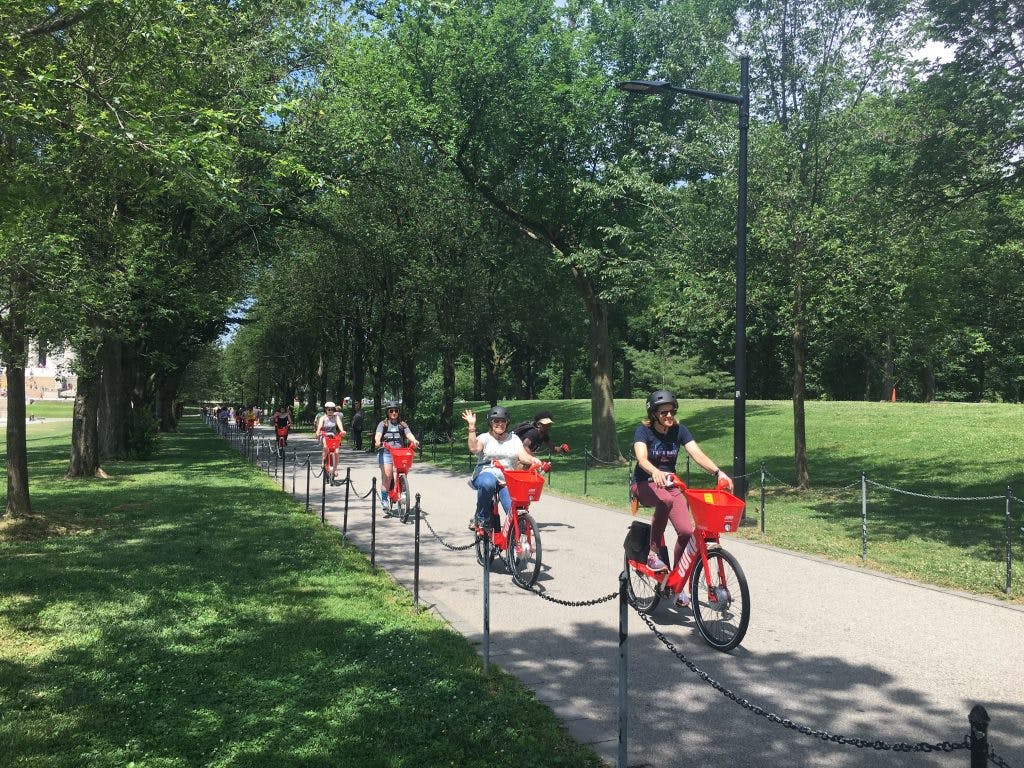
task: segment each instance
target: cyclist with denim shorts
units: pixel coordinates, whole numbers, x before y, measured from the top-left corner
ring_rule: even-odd
[[[489,430],[477,437],[476,424],[476,414],[467,408],[461,416],[468,423],[467,449],[478,457],[473,475],[469,483],[477,492],[476,513],[469,523],[470,530],[490,524],[491,501],[497,491],[499,501],[507,515],[511,508],[511,498],[507,487],[502,483],[503,475],[492,463],[496,459],[507,469],[515,469],[517,461],[528,467],[542,464],[541,460],[533,456],[527,451],[519,437],[508,428],[509,419],[507,409],[501,406],[494,406],[488,411],[487,418]]]
[[[677,534],[672,565],[678,561],[693,532],[693,522],[685,497],[679,488],[669,484],[669,476],[675,472],[681,448],[702,468],[712,474],[727,481],[729,490],[733,491],[733,482],[701,449],[686,426],[677,421],[678,401],[674,394],[666,390],[658,390],[651,393],[646,402],[647,416],[635,430],[633,444],[636,461],[633,480],[636,496],[641,505],[652,508],[650,550],[647,564],[652,570],[663,571],[669,568],[660,558],[659,550],[667,523],[671,522]]]
[[[419,447],[419,442],[411,431],[408,425],[400,419],[400,405],[396,402],[387,402],[386,407],[386,417],[377,425],[374,435],[374,447],[378,452],[377,459],[381,474],[381,481],[380,492],[382,509],[387,509],[389,505],[388,490],[391,486],[394,470],[393,460],[389,451],[384,448],[385,444],[395,447],[404,447],[408,444],[414,448]]]
[[[333,401],[329,401],[324,404],[324,413],[318,415],[314,426],[315,436],[321,440],[323,446],[322,459],[322,466],[326,469],[329,465],[328,459],[331,455],[326,438],[344,438],[345,432],[341,416],[337,411],[336,405]],[[333,475],[332,480],[336,480],[338,473],[338,448],[335,447],[333,453]]]

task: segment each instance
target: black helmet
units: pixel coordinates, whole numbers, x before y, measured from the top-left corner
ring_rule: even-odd
[[[646,402],[647,411],[650,416],[659,406],[670,403],[673,409],[678,409],[678,400],[672,392],[665,390],[656,390],[649,395]]]
[[[502,406],[493,406],[490,410],[487,415],[488,422],[497,419],[503,419],[508,421],[509,417],[507,409]]]
[[[393,409],[400,411],[401,407],[399,402],[391,400],[385,402],[385,411]]]

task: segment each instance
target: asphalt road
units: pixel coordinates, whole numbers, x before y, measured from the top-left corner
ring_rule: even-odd
[[[968,731],[967,714],[976,703],[985,706],[991,719],[990,744],[1008,765],[1024,768],[1024,608],[726,537],[722,544],[738,557],[751,586],[752,619],[742,646],[724,655],[702,642],[689,611],[660,607],[654,617],[660,630],[686,658],[737,697],[806,728],[870,742],[929,744],[962,741]],[[630,610],[628,765],[658,768],[697,766],[968,766],[967,750],[905,754],[827,742],[770,721],[722,694],[677,659]],[[591,744],[611,766],[616,764],[618,745],[618,601],[587,607],[564,607],[515,586],[499,565],[491,573],[490,661],[522,679],[565,723],[577,741]],[[482,572],[472,551],[450,551],[430,532],[426,523],[447,543],[460,547],[473,540],[466,526],[476,496],[462,476],[418,462],[410,473],[412,492],[422,494],[420,599],[482,650],[483,605]],[[557,496],[557,472],[553,484],[531,508],[542,533],[544,567],[537,586],[552,598],[580,602],[616,592],[629,513]],[[375,562],[411,591],[413,584],[413,525],[377,517]],[[353,489],[365,495],[378,471],[374,455],[342,449],[342,467],[350,467]],[[348,539],[367,552],[370,545],[370,504],[350,493]],[[342,527],[344,487],[328,487],[326,520]],[[304,471],[296,477],[299,498],[305,495]],[[312,446],[312,441],[295,436],[289,447]],[[319,514],[318,485],[312,499]]]

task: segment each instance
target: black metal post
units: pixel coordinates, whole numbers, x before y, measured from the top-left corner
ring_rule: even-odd
[[[762,462],[760,470],[760,536],[763,540],[765,533],[765,464]]]
[[[982,705],[974,705],[969,714],[969,735],[971,760],[970,764],[971,768],[986,768],[988,757],[988,743],[987,732],[990,721],[988,713]]]
[[[862,471],[861,478],[862,502],[862,563],[866,561],[867,539],[867,488],[866,477]]]
[[[322,481],[322,487],[321,508],[320,517],[321,523],[325,523],[326,486],[327,488],[327,469],[325,465],[322,468],[322,473],[321,477]]]
[[[1008,485],[1006,491],[1006,509],[1005,513],[1006,547],[1005,553],[1006,561],[1006,569],[1005,594],[1010,595],[1012,584],[1012,510],[1013,495],[1012,488]]]
[[[307,513],[310,511],[310,494],[311,472],[311,462],[308,455],[305,462],[307,471],[306,484],[305,509]]]
[[[618,753],[617,768],[627,768],[628,744],[628,686],[627,682],[628,670],[628,595],[627,591],[628,575],[625,567],[619,578],[619,644],[618,667]]]
[[[375,540],[376,522],[377,502],[378,498],[377,493],[377,478],[373,477],[371,484],[371,534],[370,555],[371,567],[375,570]]]
[[[588,493],[588,481],[589,457],[589,451],[585,450],[583,456],[584,469],[584,473],[583,496],[586,496]]]
[[[419,577],[420,555],[420,533],[421,495],[417,493],[415,499],[415,516],[414,539],[414,607],[419,608]]]
[[[281,456],[281,484],[282,492],[286,491],[285,483],[286,485],[286,452],[282,447]]]
[[[347,535],[347,526],[349,507],[349,498],[351,483],[350,477],[351,467],[346,467],[345,488],[345,497],[343,517],[343,531],[342,529],[343,536]]]
[[[484,655],[483,670],[486,675],[489,671],[490,631],[490,593],[489,582],[491,546],[491,539],[488,533],[483,539],[483,622],[483,649]]]
[[[738,497],[745,499],[747,494],[745,416],[746,388],[746,355],[745,332],[746,296],[746,266],[745,261],[747,232],[746,219],[747,197],[747,167],[749,112],[749,56],[741,56],[740,64],[739,140],[736,279],[735,382],[733,473],[735,492]]]

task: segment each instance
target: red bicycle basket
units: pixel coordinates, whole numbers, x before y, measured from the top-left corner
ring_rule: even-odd
[[[539,499],[544,483],[544,478],[533,471],[504,470],[504,476],[509,493],[513,502],[523,504],[528,504]]]
[[[730,532],[737,530],[745,502],[727,491],[712,489],[696,489],[686,488],[685,493],[696,527],[715,533]]]
[[[396,471],[400,473],[407,473],[413,463],[415,449],[410,447],[392,447],[390,450]]]
[[[280,437],[284,437],[288,432],[288,427],[276,427],[276,434]]]
[[[336,435],[332,436],[328,435],[324,435],[324,443],[328,450],[332,452],[337,449],[341,441],[340,435]]]

